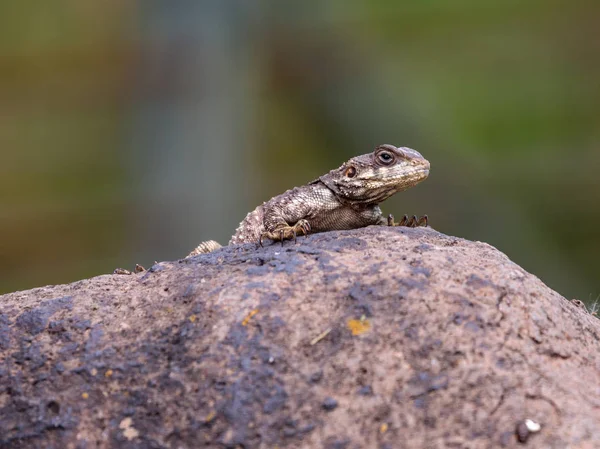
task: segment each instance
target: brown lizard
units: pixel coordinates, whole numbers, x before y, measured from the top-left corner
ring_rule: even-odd
[[[372,225],[405,226],[414,227],[428,224],[428,217],[404,216],[400,223],[395,223],[392,214],[385,219],[378,204],[396,193],[414,186],[428,177],[431,164],[418,152],[409,148],[385,144],[377,147],[373,153],[354,157],[338,168],[301,187],[296,187],[281,194],[264,203],[248,214],[238,227],[229,244],[257,243],[262,246],[263,239],[280,241],[296,239],[297,235],[335,230],[355,229]],[[211,240],[200,243],[187,257],[211,252],[221,247],[218,242]],[[116,268],[114,274],[133,274],[128,270]],[[136,265],[135,273],[146,271],[142,266]]]
[[[372,225],[382,225],[415,227],[423,225],[427,226],[427,217],[405,216],[399,223],[395,223],[392,214],[385,219],[378,204],[396,193],[414,186],[428,177],[431,164],[418,152],[409,148],[385,144],[377,147],[374,152],[352,158],[340,167],[303,186],[294,188],[283,193],[264,203],[248,214],[238,227],[229,244],[256,243],[262,246],[262,242],[266,239],[277,241],[296,239],[298,234],[305,235],[324,231],[354,229]],[[187,257],[210,252],[222,247],[215,240],[200,243]]]

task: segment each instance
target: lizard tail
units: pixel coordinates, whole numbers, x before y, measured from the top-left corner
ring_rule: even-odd
[[[209,253],[218,249],[222,247],[219,243],[213,240],[208,240],[210,241],[205,241],[199,244],[186,258],[195,256],[201,254]]]

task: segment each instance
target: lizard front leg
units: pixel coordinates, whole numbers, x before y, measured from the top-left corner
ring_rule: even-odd
[[[419,217],[415,215],[409,218],[408,215],[404,215],[399,223],[394,223],[394,218],[391,213],[388,217],[388,226],[398,226],[413,227],[417,227],[421,226],[428,227],[428,216],[426,215]]]
[[[307,236],[312,230],[312,226],[308,220],[312,217],[311,213],[314,204],[317,198],[314,193],[315,187],[311,186],[304,186],[306,187],[292,189],[264,204],[263,230],[259,237],[259,245],[262,246],[263,239],[269,239],[275,241],[279,241],[283,244],[284,240],[296,240],[299,234]]]
[[[267,238],[276,241],[281,241],[283,247],[283,240],[289,240],[293,239],[296,243],[298,233],[307,236],[311,229],[310,223],[305,219],[300,219],[295,225],[291,226],[286,223],[282,223],[274,228],[272,231],[266,231],[262,233],[259,239],[259,245],[262,246],[263,239]]]

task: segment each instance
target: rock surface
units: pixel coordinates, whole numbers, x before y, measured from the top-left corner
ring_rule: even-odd
[[[105,275],[67,285],[42,288],[0,296],[0,448],[201,448],[395,448],[600,447],[600,321],[561,297],[489,245],[446,236],[430,229],[372,227],[359,230],[317,234],[297,242],[257,249],[252,245],[231,247],[183,261],[157,264],[145,273],[128,276]]]

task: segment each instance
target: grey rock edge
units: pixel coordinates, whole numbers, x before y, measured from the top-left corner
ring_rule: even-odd
[[[426,228],[373,228],[317,234],[301,240],[257,249],[254,245],[233,246],[190,259],[156,264],[148,272],[130,276],[106,275],[61,286],[47,287],[0,296],[0,448],[167,448],[225,447],[230,448],[379,448],[504,447],[585,448],[600,447],[600,321],[569,302],[489,245],[450,237]]]

